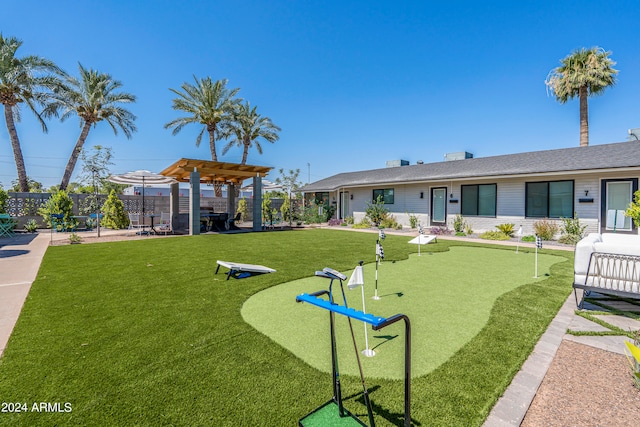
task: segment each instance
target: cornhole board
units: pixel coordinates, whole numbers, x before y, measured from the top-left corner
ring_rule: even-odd
[[[221,266],[227,268],[228,268],[227,277],[227,281],[231,277],[237,279],[241,279],[257,275],[271,273],[277,270],[260,265],[237,263],[217,260],[217,266],[215,274],[217,274]]]

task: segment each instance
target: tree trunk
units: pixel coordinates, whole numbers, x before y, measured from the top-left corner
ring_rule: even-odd
[[[27,175],[19,140],[15,126],[14,119],[11,106],[5,103],[4,107],[5,117],[7,128],[9,133],[14,155],[17,171],[20,192],[29,192],[29,187]]]
[[[80,135],[72,152],[64,172],[60,186],[60,190],[66,190],[70,181],[73,172],[76,164],[81,152],[85,141],[88,135],[91,125],[89,122],[85,122]]]
[[[218,161],[217,156],[215,144],[215,125],[211,126],[208,126],[207,128],[209,135],[209,139],[210,149],[212,157],[212,161],[216,162]]]
[[[579,90],[580,112],[580,146],[589,146],[589,135],[588,112],[588,93],[587,86],[582,86]]]

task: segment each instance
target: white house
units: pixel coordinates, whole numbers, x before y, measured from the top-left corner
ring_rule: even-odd
[[[614,230],[621,232],[636,232],[633,222],[622,214],[638,189],[640,174],[640,140],[609,144],[522,153],[481,158],[466,158],[427,164],[405,165],[365,171],[342,173],[309,184],[302,189],[307,196],[335,206],[338,219],[353,216],[356,222],[364,217],[366,206],[379,196],[383,197],[386,207],[401,225],[409,226],[409,215],[416,215],[424,226],[451,226],[454,217],[460,213],[475,231],[493,230],[497,224],[514,223],[528,233],[532,232],[534,222],[543,218],[556,219],[578,216],[582,224],[588,225],[587,232]]]

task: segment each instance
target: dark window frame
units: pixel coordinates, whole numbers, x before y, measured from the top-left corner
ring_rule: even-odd
[[[478,217],[493,218],[497,217],[497,183],[489,183],[487,184],[477,184],[461,185],[461,204],[460,211],[463,216],[471,216]],[[479,205],[480,201],[479,194],[479,186],[493,186],[495,191],[493,215],[483,215],[479,214]],[[476,199],[475,214],[463,213],[466,207],[464,193],[464,187],[476,187]]]
[[[525,218],[542,218],[559,219],[563,217],[555,216],[550,216],[550,205],[549,201],[550,197],[550,184],[553,183],[570,182],[572,186],[571,203],[571,213],[570,217],[564,217],[564,218],[575,218],[575,180],[550,180],[548,181],[531,181],[525,182]],[[546,184],[546,215],[538,216],[540,215],[529,215],[529,184]]]
[[[373,194],[373,202],[375,203],[377,199],[377,197],[381,195],[384,204],[394,204],[395,200],[395,193],[394,188],[386,188],[382,189],[373,189],[372,196]],[[390,191],[391,192],[390,196],[391,200],[392,201],[387,201],[389,196],[389,195],[384,193]]]

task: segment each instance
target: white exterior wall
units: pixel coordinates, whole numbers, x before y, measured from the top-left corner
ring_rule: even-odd
[[[533,234],[533,224],[541,218],[525,218],[525,182],[532,182],[567,180],[574,180],[574,209],[581,223],[587,226],[586,233],[599,232],[601,204],[601,183],[603,179],[619,179],[640,178],[637,172],[610,172],[597,174],[563,174],[525,177],[519,178],[496,178],[420,183],[413,184],[375,185],[366,187],[344,189],[354,196],[349,202],[349,215],[354,217],[355,222],[361,221],[365,215],[366,204],[372,202],[373,189],[394,188],[394,204],[386,206],[399,224],[409,228],[409,215],[416,215],[423,226],[430,227],[430,200],[432,188],[447,187],[447,225],[451,228],[455,217],[461,210],[461,186],[477,184],[497,184],[496,217],[481,217],[465,216],[465,221],[470,224],[474,232],[494,230],[496,225],[512,222],[517,228],[522,225],[524,234]],[[579,202],[580,198],[593,198],[593,202]],[[451,196],[459,203],[450,203]],[[561,226],[562,220],[553,220]],[[333,192],[330,197],[337,196],[338,192]],[[584,196],[587,189],[589,196]],[[419,198],[422,191],[424,198]]]

